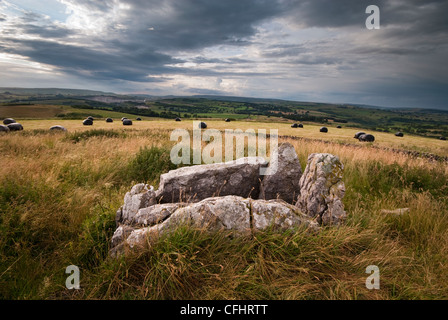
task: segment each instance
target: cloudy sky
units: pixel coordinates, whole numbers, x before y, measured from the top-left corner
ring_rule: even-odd
[[[416,107],[448,109],[448,1],[396,0],[117,0],[91,1],[87,0],[0,0],[0,86],[77,88],[110,91],[121,93],[144,93],[158,95],[180,95],[213,94],[342,103],[354,103],[396,107]],[[372,3],[380,8],[380,30],[367,30],[365,23],[367,18],[366,7]]]

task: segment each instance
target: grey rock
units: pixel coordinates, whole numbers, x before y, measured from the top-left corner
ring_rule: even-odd
[[[281,200],[271,200],[267,201],[252,201],[251,206],[251,212],[253,216],[253,230],[265,230],[269,228],[283,231],[297,227],[304,224],[308,227],[310,227],[314,230],[318,230],[318,224],[310,219],[296,207]]]
[[[183,205],[180,203],[168,203],[164,204],[158,204],[154,205],[144,208],[139,209],[136,215],[132,217],[132,219],[128,222],[132,225],[152,226],[162,222],[172,215],[172,213]]]
[[[159,190],[157,192],[157,198],[160,203],[170,203],[183,201],[190,202],[197,202],[206,198],[216,196],[237,195],[237,196],[258,198],[260,182],[260,167],[266,167],[267,163],[262,157],[248,157],[224,163],[218,163],[185,167],[170,171],[160,176]]]
[[[300,210],[309,216],[314,218],[320,223],[325,225],[334,224],[338,224],[345,220],[346,215],[342,201],[345,194],[345,186],[342,180],[343,176],[343,166],[338,157],[325,153],[313,153],[308,158],[306,168],[300,180],[300,193],[296,205]]]
[[[137,213],[139,209],[148,207],[157,204],[155,193],[153,187],[142,183],[143,184],[138,184],[132,187],[131,191],[127,193],[124,198],[124,203],[121,209],[117,213],[116,223],[126,223],[132,220]]]
[[[187,225],[208,232],[215,232],[223,230],[230,230],[236,235],[248,235],[257,231],[269,228],[276,230],[285,230],[305,226],[314,231],[319,229],[318,224],[302,213],[295,207],[282,201],[253,200],[236,196],[208,198],[196,203],[186,205],[177,209],[163,222],[149,227],[134,229],[122,227],[117,229],[113,237],[112,249],[109,253],[114,256],[124,253],[126,249],[137,249],[156,241],[158,237],[183,225]]]
[[[299,183],[302,173],[300,162],[293,146],[289,143],[283,143],[273,152],[266,174],[261,182],[259,198],[267,200],[274,199],[281,199],[289,203],[293,203],[301,191]]]

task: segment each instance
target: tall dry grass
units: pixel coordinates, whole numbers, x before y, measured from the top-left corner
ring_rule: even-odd
[[[367,145],[361,148],[333,143],[287,139],[279,139],[293,144],[304,168],[309,153],[326,152],[339,156],[345,167],[344,179],[347,191],[344,201],[348,214],[348,223],[338,228],[324,228],[318,235],[310,235],[303,230],[288,234],[260,233],[253,238],[231,238],[225,232],[213,235],[182,227],[147,250],[125,259],[113,260],[108,258],[109,243],[115,227],[114,216],[126,193],[134,183],[140,182],[130,170],[138,157],[145,156],[151,146],[170,152],[169,129],[117,131],[117,135],[101,130],[82,135],[78,133],[54,134],[39,130],[0,136],[1,160],[0,177],[0,297],[14,299],[251,299],[448,299],[448,164],[372,148]],[[81,268],[81,291],[70,291],[65,288],[65,266],[76,264]],[[381,290],[368,290],[365,286],[367,265],[378,265],[381,273]],[[382,213],[381,209],[392,209],[410,207],[409,213],[401,216]]]

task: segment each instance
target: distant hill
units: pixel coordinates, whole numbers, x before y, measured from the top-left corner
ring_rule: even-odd
[[[78,96],[82,95],[82,96],[105,95],[117,95],[114,93],[106,92],[89,90],[81,89],[75,89],[53,88],[28,88],[6,87],[0,87],[0,93],[3,94],[26,95],[63,95]]]

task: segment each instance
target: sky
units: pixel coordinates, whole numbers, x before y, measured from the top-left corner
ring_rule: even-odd
[[[78,0],[0,0],[0,86],[36,88],[44,87],[98,90],[119,93],[143,93],[153,95],[221,95],[322,102],[362,104],[393,107],[434,108],[448,110],[448,0],[337,0],[106,0],[100,1]],[[371,15],[365,11],[368,5],[377,5],[380,11],[380,29],[369,30],[366,26],[366,19]]]

